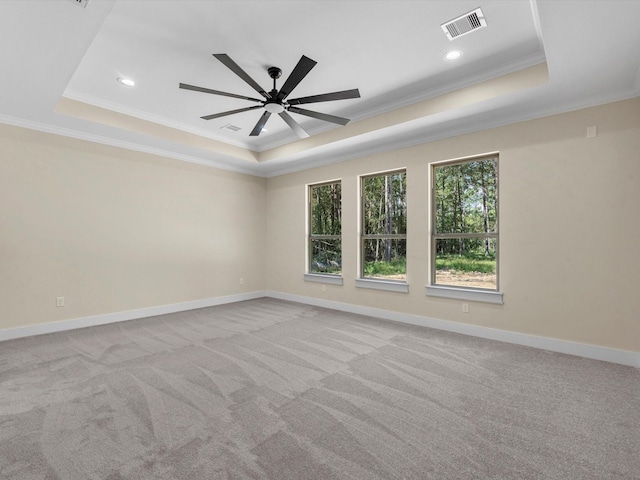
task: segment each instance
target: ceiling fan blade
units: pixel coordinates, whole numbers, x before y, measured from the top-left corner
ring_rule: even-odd
[[[281,100],[285,99],[317,63],[313,60],[303,55],[281,88],[278,94],[278,99]]]
[[[254,80],[239,66],[226,54],[213,54],[214,58],[215,57],[231,70],[265,98],[269,99],[271,96]]]
[[[281,117],[288,125],[298,136],[300,138],[308,138],[310,135],[285,111],[278,113]]]
[[[261,116],[259,120],[250,134],[250,136],[259,136],[260,134],[271,114],[271,113],[267,111],[266,110],[262,116]]]
[[[360,98],[360,94],[358,89],[351,89],[353,90],[348,90],[323,94],[304,97],[289,100],[288,103],[291,105],[295,105],[330,101],[356,98]]]
[[[258,102],[262,102],[262,100],[235,94],[205,88],[182,83],[180,83],[178,88],[185,89],[199,92],[231,97],[236,98]]]
[[[205,120],[210,120],[221,117],[234,114],[252,110],[255,109],[262,108],[262,105],[255,105],[257,106],[253,106],[235,110],[214,114],[204,116],[200,117]]]
[[[288,111],[295,113],[330,122],[342,125],[346,125],[350,120],[345,118],[322,113],[312,111],[295,107],[289,107]]]

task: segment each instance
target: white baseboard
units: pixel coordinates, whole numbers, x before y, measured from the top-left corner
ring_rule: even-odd
[[[592,359],[598,360],[640,368],[640,353],[580,343],[497,329],[442,320],[421,316],[369,307],[326,300],[317,298],[294,295],[280,292],[267,291],[266,295],[273,298],[295,302],[394,321],[404,323],[494,340]]]
[[[640,353],[514,332],[454,322],[376,308],[272,291],[257,291],[248,293],[191,301],[187,302],[86,317],[29,326],[4,329],[0,329],[0,341],[30,336],[57,332],[154,316],[267,297],[290,301],[357,314],[370,316],[397,322],[425,327],[526,346],[561,353],[640,368]]]
[[[58,332],[87,327],[107,324],[148,317],[197,309],[259,298],[266,296],[265,290],[246,293],[205,299],[166,305],[85,317],[22,327],[0,329],[0,341],[36,335]]]

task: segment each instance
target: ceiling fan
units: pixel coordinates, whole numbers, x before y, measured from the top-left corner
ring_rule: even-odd
[[[202,119],[208,120],[256,109],[264,109],[264,112],[249,135],[258,137],[272,113],[277,113],[300,138],[310,137],[308,133],[286,112],[290,112],[342,125],[346,125],[350,121],[349,119],[296,107],[296,105],[356,98],[360,98],[360,94],[358,89],[347,90],[286,100],[289,95],[317,63],[313,60],[303,55],[279,91],[276,87],[276,80],[283,74],[279,67],[270,67],[266,70],[273,81],[273,89],[268,93],[226,54],[212,54],[216,58],[242,79],[262,96],[265,100],[181,83],[178,88],[258,102],[259,105],[203,116]]]

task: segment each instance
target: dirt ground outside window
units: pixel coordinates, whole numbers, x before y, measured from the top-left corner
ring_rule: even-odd
[[[496,289],[496,277],[495,273],[488,274],[479,272],[461,272],[449,270],[438,270],[436,273],[436,284],[441,285],[483,288],[492,289]]]

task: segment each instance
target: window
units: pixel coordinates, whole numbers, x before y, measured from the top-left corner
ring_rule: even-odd
[[[309,186],[309,232],[308,245],[309,257],[308,272],[312,274],[341,275],[342,271],[341,215],[341,182],[337,181]]]
[[[498,290],[498,156],[492,156],[434,165],[432,172],[432,232],[431,245],[432,259],[431,282],[434,286],[440,285],[460,288]]]
[[[362,203],[361,208],[362,221],[361,240],[361,269],[360,276],[364,279],[374,279],[406,282],[406,244],[407,214],[406,171],[397,171],[383,174],[362,177],[361,190]]]

